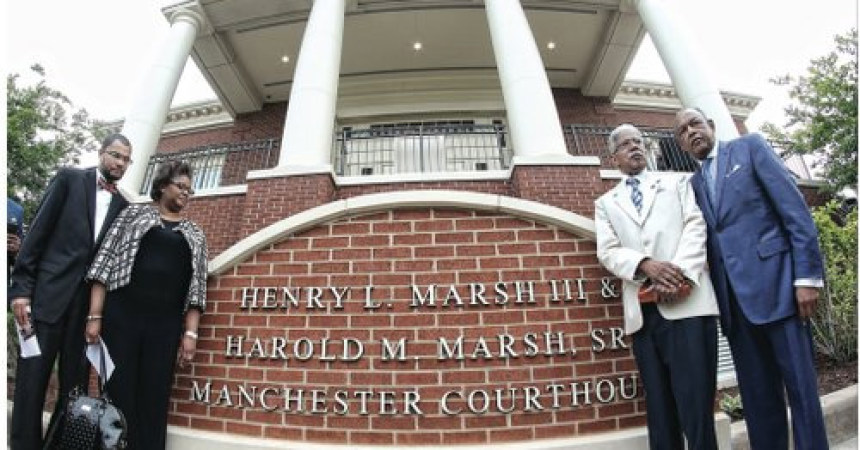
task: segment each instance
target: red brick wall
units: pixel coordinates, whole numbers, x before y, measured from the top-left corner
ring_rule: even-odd
[[[334,182],[330,174],[315,174],[311,175],[298,175],[286,177],[251,180],[248,182],[247,197],[242,224],[243,236],[249,235],[280,220],[295,214],[329,202],[333,200],[335,189]]]
[[[608,183],[601,181],[597,167],[577,166],[525,166],[516,168],[510,180],[470,181],[403,182],[336,187],[330,175],[312,175],[252,180],[248,182],[247,195],[234,195],[219,197],[206,197],[193,199],[188,215],[202,227],[210,242],[210,257],[214,257],[237,241],[265,227],[294,214],[334,201],[374,193],[414,190],[449,190],[486,193],[536,201],[571,211],[589,218],[593,217],[593,200],[614,185],[614,180]]]
[[[204,231],[206,235],[210,258],[213,258],[237,242],[244,236],[241,224],[245,206],[245,195],[241,194],[212,197],[203,197],[193,198],[187,209],[188,218],[198,224]]]
[[[602,185],[598,167],[582,166],[516,166],[512,175],[512,181],[518,197],[562,208],[589,218],[594,217],[594,200],[605,191],[601,190]]]
[[[252,141],[264,139],[275,139],[280,140],[282,136],[287,103],[279,103],[265,104],[261,110],[257,112],[237,115],[233,125],[226,128],[221,128],[164,137],[160,140],[157,147],[159,153],[171,153],[207,145]]]
[[[442,445],[502,442],[572,436],[644,425],[644,404],[640,385],[634,399],[615,398],[602,404],[591,391],[591,404],[571,405],[570,382],[598,384],[602,380],[632,379],[637,369],[628,348],[593,352],[591,332],[623,326],[620,300],[603,298],[601,278],[609,275],[596,260],[594,242],[547,225],[502,214],[450,209],[383,210],[316,226],[266,248],[224,274],[210,279],[208,312],[202,318],[196,363],[189,369],[179,370],[171,404],[170,423],[190,428],[260,437],[352,444]],[[241,308],[243,287],[352,287],[355,291],[340,309],[316,310],[301,306],[268,310]],[[259,404],[238,408],[237,385],[247,389],[284,388],[326,391],[328,412],[263,411]],[[535,303],[490,306],[440,306],[451,284],[469,304],[469,283],[487,283],[489,293],[494,282],[508,282],[508,292],[513,293],[513,282],[535,281]],[[444,414],[439,404],[444,392],[518,388],[514,412]],[[356,399],[350,399],[348,414],[334,414],[332,398],[340,390],[350,393],[363,390],[419,393],[421,414],[404,414],[400,397],[393,404],[398,414],[380,414],[378,396],[369,400],[369,414],[360,414]],[[482,336],[495,349],[499,333],[512,336],[518,357],[438,360],[437,339],[463,337],[467,356]],[[356,361],[320,362],[319,353],[304,362],[291,355],[293,342],[304,337],[318,343],[325,338],[333,340],[332,355],[343,351],[339,341],[351,337],[364,343],[366,354]],[[225,357],[228,336],[287,339],[287,359]],[[564,333],[565,349],[576,348],[577,354],[525,357],[524,335],[543,332]],[[549,280],[584,279],[586,301],[552,302]],[[425,288],[432,283],[440,286],[437,307],[411,307],[411,284]],[[406,361],[388,361],[381,358],[380,340],[408,338]],[[540,388],[543,410],[525,411],[522,388]],[[200,387],[211,381],[210,403],[191,400],[193,381]],[[383,306],[378,309],[365,309],[363,286],[374,286],[372,298]],[[559,393],[560,406],[555,408],[545,386],[555,383],[567,387]],[[215,402],[226,385],[234,406]],[[466,408],[456,397],[450,407]],[[274,394],[268,402],[283,405]],[[504,405],[511,400],[503,390]]]

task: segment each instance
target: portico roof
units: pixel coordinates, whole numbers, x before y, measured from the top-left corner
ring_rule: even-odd
[[[364,96],[405,92],[429,95],[449,94],[476,89],[501,91],[484,5],[482,0],[347,0],[340,71],[340,92]],[[264,103],[285,101],[289,98],[295,65],[312,1],[308,0],[267,1],[228,0],[196,0],[177,3],[162,10],[168,20],[177,10],[190,9],[202,16],[206,22],[194,42],[191,56],[230,115],[259,110]],[[580,89],[584,95],[614,98],[645,33],[640,17],[628,7],[626,0],[521,0],[552,87]]]

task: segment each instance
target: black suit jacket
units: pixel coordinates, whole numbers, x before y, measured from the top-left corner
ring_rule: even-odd
[[[98,243],[116,216],[128,203],[120,194],[114,194],[98,239],[94,239],[94,222],[96,203],[96,169],[61,168],[50,182],[19,252],[11,277],[11,284],[8,290],[9,301],[18,297],[29,297],[31,301],[32,319],[56,324],[62,318],[72,300],[80,294],[84,286],[84,275],[94,256]]]

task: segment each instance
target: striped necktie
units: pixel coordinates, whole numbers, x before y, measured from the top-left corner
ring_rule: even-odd
[[[633,177],[627,178],[626,184],[631,187],[631,200],[637,211],[637,212],[641,213],[643,194],[639,188],[640,180]]]

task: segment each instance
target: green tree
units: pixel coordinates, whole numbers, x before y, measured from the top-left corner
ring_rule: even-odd
[[[811,61],[805,76],[795,77],[787,75],[770,80],[777,85],[790,86],[789,94],[793,103],[784,109],[788,121],[782,129],[771,123],[764,124],[762,130],[771,140],[787,142],[787,151],[793,154],[815,156],[813,166],[821,168],[828,192],[837,192],[847,187],[857,189],[857,158],[858,132],[857,110],[858,102],[857,79],[858,75],[857,44],[857,30],[853,29],[835,37],[836,48],[827,55]]]
[[[85,109],[74,109],[72,103],[63,93],[48,86],[45,81],[45,70],[38,64],[30,68],[39,77],[35,85],[21,86],[18,73],[7,75],[7,193],[21,198],[25,211],[25,221],[29,221],[34,213],[39,199],[51,177],[60,166],[78,164],[82,153],[98,149],[93,133],[93,123]]]
[[[857,225],[858,213],[856,208],[847,209],[841,207],[837,201],[832,201],[812,212],[819,234],[819,240],[825,265],[825,288],[817,312],[813,319],[813,333],[817,349],[832,360],[842,363],[857,360],[857,296],[858,232]]]

